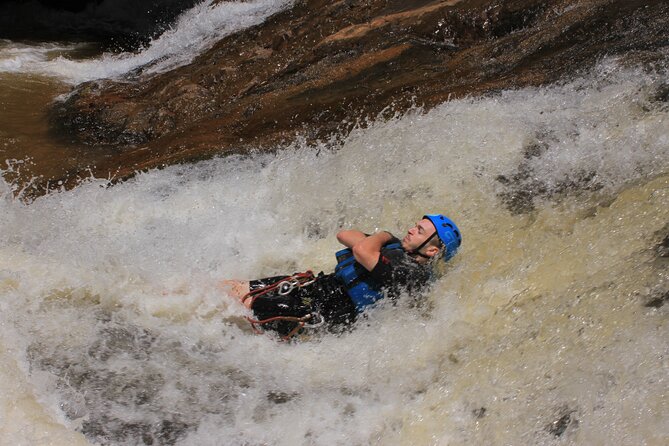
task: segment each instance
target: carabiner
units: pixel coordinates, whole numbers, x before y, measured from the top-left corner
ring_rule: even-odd
[[[313,312],[308,315],[308,319],[303,322],[303,327],[306,328],[311,329],[321,327],[325,322],[324,318],[319,314],[321,313]],[[317,319],[317,322],[311,323],[306,321],[310,321],[314,319]]]
[[[286,281],[281,281],[277,286],[279,296],[280,295],[287,295],[291,293],[299,284],[298,281],[294,280],[284,280]]]

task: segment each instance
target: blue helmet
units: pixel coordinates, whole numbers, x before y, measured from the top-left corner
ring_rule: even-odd
[[[462,239],[460,231],[454,222],[444,215],[438,214],[427,214],[422,217],[428,219],[432,222],[436,229],[436,233],[440,240],[446,246],[446,251],[443,257],[444,261],[447,261],[454,256],[462,241]]]

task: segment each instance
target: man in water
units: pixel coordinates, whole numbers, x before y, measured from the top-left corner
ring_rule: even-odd
[[[240,299],[243,304],[253,312],[257,319],[249,319],[253,325],[275,330],[285,337],[290,337],[302,328],[323,324],[334,326],[353,322],[356,316],[385,295],[395,299],[403,290],[412,293],[419,291],[429,283],[432,276],[432,264],[439,257],[446,261],[453,257],[461,243],[461,234],[455,223],[444,215],[430,214],[424,216],[410,229],[401,241],[386,231],[369,235],[357,230],[342,230],[337,235],[338,241],[348,248],[337,252],[338,263],[334,273],[314,276],[311,272],[246,281],[225,280],[221,283],[229,294]]]

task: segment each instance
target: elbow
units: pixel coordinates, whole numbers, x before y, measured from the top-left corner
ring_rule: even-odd
[[[378,260],[378,253],[375,254],[373,248],[371,251],[369,246],[362,242],[358,242],[351,248],[354,257],[356,261],[369,271],[371,271],[375,266]]]

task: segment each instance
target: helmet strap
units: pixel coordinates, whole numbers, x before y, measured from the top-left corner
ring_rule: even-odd
[[[435,232],[426,239],[420,246],[413,250],[409,252],[409,254],[418,256],[422,257],[426,259],[431,259],[431,256],[427,256],[419,251],[424,248],[437,234],[436,230]]]

